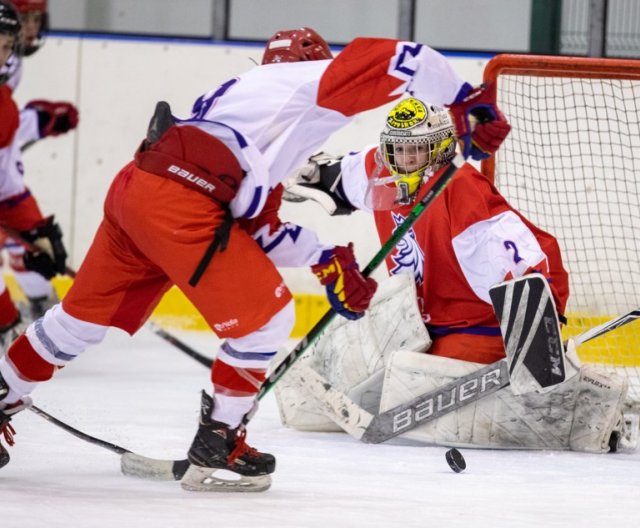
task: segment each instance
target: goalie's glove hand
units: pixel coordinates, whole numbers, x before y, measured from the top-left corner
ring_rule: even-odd
[[[77,127],[79,119],[78,110],[72,103],[66,102],[55,102],[44,100],[33,100],[28,103],[25,108],[36,110],[38,117],[39,134],[41,139],[50,136],[57,136]]]
[[[465,159],[470,156],[475,160],[483,160],[495,153],[510,131],[511,127],[502,113],[496,105],[495,83],[481,85],[474,88],[466,82],[461,88],[453,103],[447,106],[454,121],[457,136],[463,145],[463,155]]]
[[[308,163],[301,168],[292,176],[283,182],[284,190],[283,197],[286,201],[295,202],[300,202],[305,201],[310,198],[300,187],[301,184],[312,185],[316,185],[320,183],[320,165],[329,163],[336,158],[323,152],[321,152],[309,158]]]
[[[318,264],[311,267],[312,271],[326,288],[328,299],[332,308],[341,315],[350,320],[356,320],[363,316],[364,312],[368,307],[377,287],[376,281],[371,278],[365,278],[360,271],[353,252],[353,243],[346,247],[338,245],[331,250],[325,250],[322,255]]]
[[[62,233],[58,224],[54,222],[53,216],[50,216],[34,227],[30,230],[21,233],[22,237],[34,247],[30,250],[26,251],[23,258],[26,269],[37,272],[45,278],[50,279],[59,274],[64,274],[66,271],[66,264],[67,254],[62,241]]]
[[[340,215],[351,214],[355,209],[350,203],[343,190],[341,182],[342,177],[341,164],[342,157],[337,157],[321,152],[309,158],[308,163],[304,166],[293,176],[283,182],[284,189],[283,197],[286,201],[295,202],[300,202],[310,199],[317,202],[331,215]]]

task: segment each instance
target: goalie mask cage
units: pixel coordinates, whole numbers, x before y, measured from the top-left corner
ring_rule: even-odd
[[[498,55],[489,62],[485,70],[485,81],[497,81],[497,102],[512,126],[512,131],[493,159],[483,162],[482,170],[495,184],[508,201],[538,226],[554,235],[558,239],[570,280],[570,294],[567,310],[568,324],[563,336],[575,335],[640,305],[640,61],[548,56]],[[582,361],[624,368],[629,380],[629,398],[637,405],[640,401],[640,325],[636,322],[582,345],[578,351]]]

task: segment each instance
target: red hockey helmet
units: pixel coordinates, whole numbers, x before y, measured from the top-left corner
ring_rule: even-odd
[[[37,51],[44,43],[44,35],[49,31],[48,0],[11,0],[15,7],[22,17],[23,26],[27,26],[29,14],[38,18],[30,20],[36,20],[39,25],[37,31],[32,34],[23,34],[21,43],[22,47],[21,54],[27,56],[31,55]]]
[[[306,27],[295,29],[276,32],[267,42],[262,60],[262,64],[305,61],[333,59],[333,56],[326,41],[313,29]]]
[[[26,12],[35,11],[48,12],[48,4],[47,0],[10,0],[18,11],[23,13]]]

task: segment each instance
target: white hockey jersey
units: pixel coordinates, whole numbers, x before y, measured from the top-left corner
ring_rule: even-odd
[[[38,120],[37,112],[32,109],[25,109],[20,112],[19,126],[15,129],[12,142],[0,149],[0,202],[6,199],[23,193],[26,189],[23,177],[24,169],[22,161],[21,148],[26,143],[39,139]],[[9,76],[6,85],[14,92],[18,85],[22,75],[22,60],[14,57],[3,69]]]
[[[387,39],[357,38],[333,60],[267,64],[259,66],[198,98],[194,105],[192,117],[178,122],[196,126],[220,139],[233,151],[247,174],[230,206],[235,218],[254,218],[263,210],[269,192],[301,165],[336,131],[347,124],[359,113],[381,106],[408,93],[441,105],[453,101],[463,82],[442,55],[427,46],[417,43]],[[307,240],[307,244],[318,244],[314,237],[280,237],[282,243]],[[262,242],[271,246],[269,254],[277,265],[284,265],[272,257],[276,247],[263,237]],[[302,249],[302,254],[315,255],[314,251]],[[297,263],[288,265],[302,265],[299,258]]]

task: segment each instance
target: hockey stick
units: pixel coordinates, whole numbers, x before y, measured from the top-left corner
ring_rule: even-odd
[[[304,388],[320,402],[324,402],[328,412],[341,427],[352,436],[366,443],[381,443],[493,393],[509,385],[508,360],[502,359],[465,376],[378,415],[374,415],[365,410],[350,399],[343,393],[335,389],[319,374],[308,367],[304,367],[304,376],[301,376]],[[123,473],[144,478],[154,478],[158,480],[179,480],[188,465],[186,459],[177,461],[156,459],[131,453],[123,453],[121,459]],[[573,338],[576,344],[582,344],[640,318],[640,309],[636,309],[593,328]]]
[[[572,338],[577,346],[611,331],[627,324],[639,318],[640,318],[640,307],[618,317],[590,329],[579,335],[575,336]]]
[[[442,191],[466,160],[458,153],[447,168],[437,179],[426,194],[414,207],[401,224],[363,270],[362,274],[366,277],[370,276],[408,231],[426,209]],[[298,344],[279,364],[269,375],[263,383],[257,395],[258,400],[262,399],[265,395],[278,381],[291,366],[321,334],[336,315],[335,311],[329,310],[315,325]],[[154,474],[160,472],[168,475],[167,466],[170,462],[157,460],[157,464],[147,457],[141,458],[134,454],[124,453],[121,459],[123,473],[139,476],[144,478],[147,473]],[[206,366],[205,362],[197,358],[204,357],[183,343],[178,346],[179,341],[173,338],[168,340],[166,332],[156,332],[161,337],[176,345],[181,350],[197,360]]]
[[[387,241],[362,271],[363,277],[369,277],[410,229],[420,216],[442,191],[465,161],[461,154],[457,154],[446,169],[439,177],[422,199],[418,202],[400,225],[396,229]],[[298,344],[280,363],[270,374],[262,385],[257,396],[259,400],[270,390],[291,366],[321,334],[336,315],[335,311],[329,310],[314,326]]]
[[[156,324],[150,321],[146,325],[151,331],[172,345],[192,358],[205,367],[209,369],[211,368],[213,360],[197,351],[179,339]]]
[[[323,406],[333,420],[352,436],[366,443],[381,443],[469,404],[477,401],[509,385],[509,365],[505,358],[412,399],[385,412],[375,415],[365,410],[343,393],[333,388],[330,383],[318,373],[309,367],[304,367],[303,372],[300,376],[301,386]],[[573,338],[577,346],[602,335],[640,318],[640,310],[636,309],[593,328]]]
[[[145,461],[145,459],[149,461],[147,465],[151,467],[160,467],[163,471],[153,473],[148,471],[145,478],[156,480],[180,480],[186,471],[189,465],[188,460],[170,461],[162,461],[155,459],[148,459],[141,455],[136,454],[127,449],[120,446],[92,436],[78,430],[56,418],[35,405],[32,405],[27,408],[44,419],[69,433],[75,437],[113,452],[119,455],[129,454],[133,456],[134,460]],[[165,462],[159,466],[158,462]]]
[[[362,271],[363,276],[369,277],[404,236],[424,211],[442,191],[456,172],[464,163],[464,158],[458,154],[452,161],[448,168],[443,172],[420,202],[416,204],[409,214],[388,240]],[[292,365],[320,335],[336,315],[335,311],[329,310],[315,325],[290,353],[286,356],[270,374],[260,388],[257,398],[260,399],[267,393]],[[207,368],[211,368],[212,360],[151,322],[150,328],[157,335],[200,363]]]

